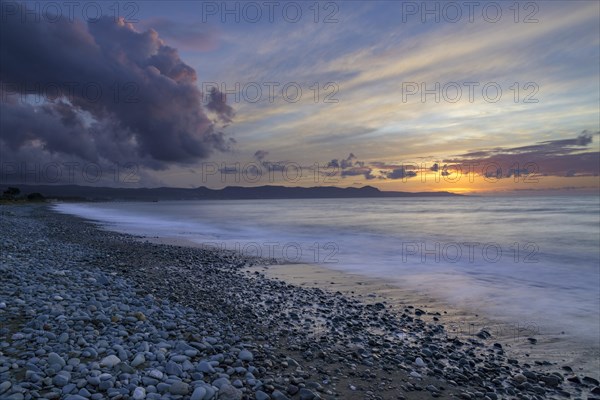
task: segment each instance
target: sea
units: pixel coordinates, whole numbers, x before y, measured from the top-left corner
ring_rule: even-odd
[[[56,210],[95,221],[105,229],[148,237],[185,239],[201,246],[237,251],[246,255],[274,258],[280,262],[317,264],[325,268],[382,279],[389,284],[412,288],[454,306],[475,309],[514,325],[535,323],[540,334],[561,335],[597,346],[600,341],[600,196],[570,196],[476,197],[475,196],[433,198],[308,199],[70,203],[54,204]]]

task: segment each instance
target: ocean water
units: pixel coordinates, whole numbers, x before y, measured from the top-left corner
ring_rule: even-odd
[[[389,283],[412,287],[421,293],[433,296],[457,306],[481,311],[514,325],[535,323],[540,334],[563,334],[597,345],[600,339],[600,198],[596,196],[556,196],[552,197],[498,197],[362,199],[188,201],[149,203],[126,202],[67,204],[55,204],[57,211],[78,215],[98,222],[106,229],[139,235],[183,238],[202,245],[240,251],[245,254],[276,258],[283,261],[314,263],[325,267],[384,279]]]

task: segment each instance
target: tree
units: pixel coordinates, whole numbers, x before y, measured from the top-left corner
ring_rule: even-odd
[[[35,193],[31,193],[27,195],[27,200],[36,202],[37,201],[45,201],[45,197],[40,193],[36,192]]]
[[[3,193],[3,197],[10,199],[14,199],[16,197],[20,194],[20,189],[15,187],[8,187]]]

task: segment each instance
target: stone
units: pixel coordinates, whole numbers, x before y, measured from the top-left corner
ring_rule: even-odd
[[[164,375],[160,370],[154,369],[155,370],[151,370],[148,375],[152,378],[159,380],[161,380],[162,379]]]
[[[105,367],[111,368],[121,363],[121,361],[117,356],[113,355],[109,355],[101,360],[100,365],[100,366]]]
[[[48,358],[47,360],[49,365],[59,365],[63,368],[66,364],[65,360],[60,356],[56,353],[52,352],[48,354]]]
[[[62,387],[68,384],[71,378],[71,374],[69,372],[65,371],[61,371],[56,375],[55,375],[52,381],[54,385],[59,386],[57,387]]]
[[[242,398],[242,391],[238,389],[227,383],[226,383],[222,385],[221,386],[218,393],[218,399],[221,400],[241,400]]]
[[[257,390],[255,393],[255,399],[258,400],[269,400],[270,398],[270,396],[266,393],[260,390]]]
[[[289,400],[289,397],[285,395],[285,394],[278,390],[275,390],[271,395],[271,397],[275,400]]]
[[[137,367],[145,362],[147,362],[143,353],[138,353],[134,358],[131,363],[132,368],[133,367]]]
[[[299,398],[302,400],[314,400],[316,397],[315,393],[314,393],[310,390],[305,388],[301,388],[299,392]]]
[[[171,394],[176,395],[187,395],[189,391],[189,386],[186,382],[177,381],[170,386],[169,391]]]
[[[203,400],[207,393],[206,389],[204,387],[200,386],[193,391],[190,400]]]
[[[142,387],[136,387],[133,392],[132,396],[134,400],[142,400],[146,398],[146,389]]]
[[[214,373],[215,371],[213,367],[209,362],[205,361],[201,361],[198,365],[197,370],[204,373]]]
[[[245,349],[244,349],[240,351],[238,355],[238,358],[243,361],[249,362],[253,361],[253,354],[249,351]]]
[[[11,388],[12,384],[10,381],[7,381],[0,383],[0,394],[1,394],[7,391]]]
[[[169,375],[174,375],[179,377],[183,375],[183,371],[182,366],[174,362],[171,361],[166,364],[165,368],[165,372]]]

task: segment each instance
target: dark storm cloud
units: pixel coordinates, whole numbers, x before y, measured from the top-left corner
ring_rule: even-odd
[[[235,113],[234,112],[233,108],[226,104],[226,95],[219,92],[216,88],[212,88],[209,94],[209,101],[207,105],[208,109],[215,112],[223,122],[228,123],[232,122]]]
[[[1,140],[12,153],[34,147],[56,155],[75,156],[87,161],[105,160],[110,162],[133,161],[154,169],[164,169],[171,163],[190,163],[209,156],[214,150],[227,151],[233,142],[223,134],[202,108],[202,94],[196,85],[197,78],[195,70],[183,62],[175,49],[166,45],[155,30],[137,32],[131,24],[108,17],[87,24],[62,18],[56,22],[42,21],[22,21],[19,13],[4,15],[0,30],[0,79],[3,109],[0,118]],[[219,92],[212,92],[207,108],[222,122],[231,122],[233,111]]]
[[[160,32],[162,36],[176,43],[178,47],[182,47],[191,50],[200,50],[204,51],[213,49],[217,42],[214,30],[207,29],[206,24],[200,24],[196,23],[190,24],[184,24],[179,21],[175,21],[165,18],[152,18],[145,21],[140,21],[140,25],[148,28],[152,28]]]

